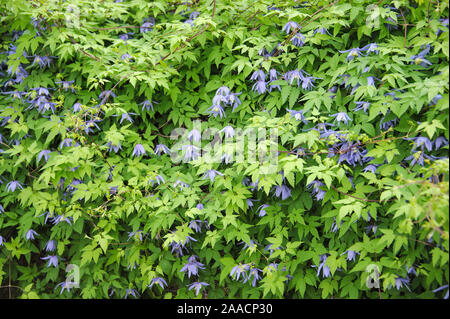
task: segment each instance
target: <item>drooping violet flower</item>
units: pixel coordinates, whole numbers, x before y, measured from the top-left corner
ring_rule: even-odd
[[[185,151],[184,160],[186,162],[188,162],[194,160],[200,156],[200,148],[197,147],[193,145],[189,144],[190,145],[184,145],[182,146],[182,150]]]
[[[221,173],[216,170],[212,169],[213,170],[208,170],[204,173],[203,178],[204,179],[209,178],[212,183],[214,180],[217,175],[223,176],[225,175]]]
[[[152,111],[154,111],[153,103],[158,104],[160,103],[155,101],[150,102],[149,100],[146,100],[143,102],[139,104],[142,105],[142,110],[144,110],[144,107],[148,112],[151,108]]]
[[[395,280],[396,289],[399,290],[404,286],[411,292],[411,291],[408,285],[410,281],[409,278],[405,278],[397,277]]]
[[[150,288],[155,284],[160,285],[161,289],[162,288],[163,290],[165,285],[167,288],[167,283],[164,279],[160,277],[155,277],[157,278],[153,278],[149,286]]]
[[[197,257],[194,255],[188,258],[188,263],[184,265],[180,271],[181,272],[188,272],[188,277],[190,278],[191,275],[198,275],[198,271],[199,269],[203,269],[206,267],[202,267],[205,265],[196,260]]]
[[[281,199],[284,200],[290,197],[291,197],[291,192],[290,188],[283,184],[284,185],[279,185],[275,187],[275,195],[276,197],[280,197],[281,194]]]
[[[265,209],[271,205],[266,204],[262,204],[264,205],[259,206],[257,210],[256,209],[257,214],[259,210],[259,212],[258,216],[261,217],[265,216],[266,214],[266,213]]]
[[[192,229],[196,232],[201,232],[202,221],[200,220],[193,220],[189,223],[188,227]]]
[[[306,121],[303,112],[304,114],[304,110],[296,111],[297,110],[286,109],[291,115],[291,116],[295,118],[296,121],[300,120],[305,124],[309,123]]]
[[[260,274],[262,272],[261,270],[257,268],[252,266],[249,272],[247,277],[243,277],[245,278],[243,282],[244,283],[248,280],[253,276],[252,285],[254,288],[256,284],[256,281],[261,279]]]
[[[111,140],[110,142],[108,142],[106,146],[108,147],[108,152],[114,151],[116,153],[121,149],[121,145],[119,142],[118,145],[116,145],[112,144]]]
[[[447,288],[447,291],[443,299],[449,299],[449,285],[447,284],[445,285],[444,285],[432,291],[434,293],[438,292],[439,291],[443,290]]]
[[[304,90],[312,90],[310,89],[314,88],[314,80],[317,79],[321,79],[316,77],[310,76],[306,76],[308,77],[303,77],[302,81],[302,85],[301,85]]]
[[[299,26],[296,22],[290,21],[283,26],[282,31],[285,31],[287,35],[288,34],[291,33],[291,28],[293,32],[294,31],[298,28],[299,28]]]
[[[72,287],[73,289],[73,283],[70,283],[72,282],[65,280],[67,281],[64,281],[58,284],[55,288],[56,290],[56,287],[60,286],[61,288],[60,295],[61,295],[65,288],[66,289],[68,293]]]
[[[301,84],[300,81],[303,81],[304,75],[302,74],[307,73],[302,70],[294,69],[296,70],[289,71],[285,73],[284,77],[289,84],[292,85],[293,81],[295,80],[297,81],[297,85],[299,88]]]
[[[136,156],[138,157],[142,155],[145,155],[146,153],[145,149],[144,148],[141,144],[136,144],[133,151],[132,156]]]
[[[246,275],[246,271],[250,268],[250,265],[248,264],[241,264],[241,263],[232,268],[230,275],[231,276],[233,280],[239,280],[239,279],[241,275],[243,276],[243,280],[245,280]]]
[[[6,191],[9,192],[13,192],[17,189],[15,188],[23,189],[23,188],[19,181],[10,181],[6,186]]]
[[[188,133],[188,134],[187,138],[192,142],[200,142],[201,138],[201,134],[198,130],[194,129]]]
[[[160,155],[161,155],[161,153],[169,154],[170,156],[170,151],[168,147],[166,145],[162,144],[158,144],[157,146],[156,144],[155,150],[155,154]]]
[[[346,61],[352,61],[355,57],[359,57],[362,49],[358,48],[352,48],[352,49],[341,51],[338,52],[343,53],[348,53],[346,59]]]
[[[52,256],[47,256],[40,259],[43,260],[48,260],[47,268],[51,266],[52,264],[55,267],[59,266],[58,265],[58,256],[54,255]]]
[[[411,56],[412,63],[419,65],[423,67],[427,67],[432,65],[432,63],[426,59],[425,60],[425,56],[429,53],[430,49],[431,48],[429,44],[427,44],[425,49],[418,54],[416,55]]]
[[[214,116],[215,118],[218,116],[220,116],[220,118],[226,117],[225,111],[224,111],[223,107],[219,104],[213,104],[212,106],[207,109],[207,111],[209,111],[210,116]]]
[[[370,106],[370,104],[369,102],[361,101],[357,101],[359,102],[355,102],[356,106],[356,107],[352,110],[356,112],[357,111],[362,110],[366,113]]]
[[[368,44],[362,48],[361,47],[361,51],[366,51],[366,57],[370,52],[374,52],[375,54],[379,54],[378,46],[377,43],[370,43]]]
[[[345,122],[343,123],[348,124],[348,121],[352,121],[351,120],[347,114],[348,113],[343,112],[340,112],[330,115],[331,117],[335,117],[335,118],[338,123]]]
[[[72,225],[73,219],[73,217],[67,217],[63,214],[61,215],[59,215],[53,218],[53,224],[56,225],[60,223],[61,222],[65,222],[69,224],[70,225]]]
[[[443,136],[440,136],[436,138],[434,142],[435,150],[437,150],[441,148],[441,146],[444,146],[449,144],[448,140]]]
[[[309,190],[312,186],[312,194],[315,195],[316,195],[316,199],[317,201],[323,199],[326,192],[319,188],[320,186],[324,186],[325,185],[321,182],[317,180],[314,181],[307,185],[307,187]]]
[[[82,104],[78,102],[76,102],[72,107],[72,112],[75,113],[76,113],[82,110]]]
[[[189,287],[189,290],[194,289],[195,289],[196,293],[196,295],[198,295],[200,291],[200,289],[204,286],[208,286],[209,284],[205,282],[196,282],[192,283]]]
[[[347,261],[355,261],[355,258],[357,254],[361,254],[359,252],[351,251],[353,250],[350,250],[346,251],[342,254],[340,255],[347,254]]]
[[[26,234],[26,236],[25,236],[27,240],[33,240],[36,238],[34,237],[38,235],[37,232],[32,229],[29,229]]]
[[[183,189],[184,188],[189,188],[190,186],[190,185],[186,183],[181,181],[182,180],[177,180],[173,185],[174,189],[175,188],[178,186],[181,192]]]
[[[157,175],[155,178],[155,180],[151,179],[150,178],[148,183],[151,183],[152,187],[153,186],[155,182],[159,185],[162,183],[166,183],[165,182],[164,178],[160,175]]]
[[[314,32],[313,34],[315,35],[317,33],[324,35],[327,34],[331,36],[331,35],[328,30],[324,27],[320,27],[322,28],[317,28]]]
[[[70,81],[56,81],[55,84],[62,84],[62,88],[66,91],[69,89],[71,89],[72,93],[75,93],[75,91],[72,85],[74,82],[74,80]]]
[[[56,250],[56,242],[54,240],[50,240],[46,243],[45,250],[46,251],[52,251]]]
[[[45,150],[41,151],[38,155],[38,162],[40,162],[42,158],[43,156],[46,162],[47,162],[50,156],[48,156],[50,155],[48,154],[52,152],[49,150]]]
[[[330,268],[326,265],[325,265],[327,258],[326,254],[324,254],[320,256],[320,262],[316,276],[319,277],[320,272],[322,269],[322,277],[325,278],[329,277],[331,274]]]
[[[230,126],[229,125],[225,127],[220,131],[224,133],[226,139],[227,138],[231,138],[233,137],[235,133],[234,129]]]
[[[300,33],[296,33],[291,39],[292,44],[296,46],[297,47],[302,47],[304,45],[305,37],[304,35]]]
[[[40,66],[40,68],[50,67],[50,65],[52,62],[52,61],[51,57],[45,56],[40,56],[36,55],[32,64],[33,67],[36,63]]]

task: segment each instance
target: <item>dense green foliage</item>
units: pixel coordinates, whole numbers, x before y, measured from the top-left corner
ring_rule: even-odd
[[[334,1],[200,0],[183,3],[176,1],[0,0],[0,297],[31,298],[435,298],[448,297],[449,217],[448,213],[449,65],[448,1],[372,1],[368,0]],[[259,141],[257,149],[277,149],[263,160],[221,158],[215,162],[195,153],[225,137],[236,137],[239,129],[264,129],[276,133],[276,140]],[[68,286],[66,266],[75,265],[79,271],[79,287]],[[178,128],[201,131],[201,142],[193,135],[171,139],[171,132]],[[183,161],[173,159],[177,146],[181,146]],[[230,144],[217,143],[216,148],[230,152]],[[374,268],[379,273],[379,288],[367,283],[375,283]],[[190,137],[198,145],[188,147]],[[216,138],[207,132],[216,129]]]

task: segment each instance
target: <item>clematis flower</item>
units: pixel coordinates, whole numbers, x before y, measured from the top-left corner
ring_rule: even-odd
[[[61,288],[61,289],[60,293],[61,295],[64,290],[65,289],[66,289],[68,293],[72,287],[73,289],[72,283],[68,281],[64,281],[60,283],[59,283],[55,288],[60,286]]]
[[[250,269],[250,265],[248,264],[241,264],[241,263],[234,267],[233,267],[230,273],[230,275],[233,279],[234,280],[239,280],[240,276],[242,275],[244,281],[245,279],[245,274],[248,269]]]
[[[210,114],[210,116],[214,116],[215,118],[218,116],[220,116],[220,118],[225,117],[226,117],[225,111],[224,111],[223,107],[219,104],[213,104],[208,110]]]
[[[6,191],[9,192],[13,192],[17,189],[15,188],[23,189],[23,188],[19,181],[13,181],[9,182],[6,186]]]
[[[441,146],[444,146],[449,144],[448,140],[443,136],[440,136],[436,138],[434,142],[435,150],[437,150],[441,148]]]
[[[165,182],[164,178],[160,175],[157,175],[155,178],[155,180],[151,179],[149,180],[149,184],[150,182],[152,186],[153,186],[155,182],[159,185],[162,183],[166,183]]]
[[[46,251],[52,251],[56,250],[56,242],[54,240],[50,240],[46,243],[45,250]]]
[[[169,154],[170,156],[170,151],[168,147],[166,145],[162,144],[157,144],[155,148],[155,152],[157,155],[161,155],[161,153]]]
[[[369,102],[361,101],[357,101],[359,102],[355,102],[356,106],[357,107],[352,110],[355,111],[363,110],[366,114],[370,106],[370,104]]]
[[[265,208],[270,207],[270,205],[266,204],[262,204],[264,205],[259,206],[257,210],[256,209],[257,214],[259,210],[259,212],[258,216],[261,217],[265,216],[266,214]]]
[[[188,134],[187,138],[192,142],[199,142],[201,139],[201,134],[198,130],[194,129],[188,133]]]
[[[347,250],[349,251],[346,251],[342,254],[340,255],[347,254],[347,261],[355,261],[355,258],[357,254],[361,254],[359,253],[351,250]]]
[[[141,33],[146,33],[150,31],[152,31],[152,26],[153,28],[154,23],[150,22],[145,22],[141,25],[140,30]]]
[[[290,197],[291,197],[291,192],[290,188],[283,184],[275,187],[275,195],[276,197],[280,197],[281,194],[281,199],[284,200]]]
[[[447,291],[443,299],[449,299],[449,285],[447,284],[448,285],[444,285],[432,291],[434,293],[438,292],[439,291],[443,290],[447,288]]]
[[[66,91],[68,90],[66,89],[71,89],[72,93],[75,93],[75,91],[72,85],[74,82],[74,80],[70,81],[56,81],[55,84],[62,84],[63,89]]]
[[[225,127],[220,131],[224,133],[226,139],[227,138],[231,138],[233,137],[235,133],[234,129],[230,126],[227,126]]]
[[[309,189],[312,188],[312,194],[315,195],[316,195],[316,199],[317,201],[323,199],[324,195],[325,195],[326,191],[321,190],[319,187],[324,185],[323,183],[317,180],[316,180],[307,185],[308,190]]]
[[[346,124],[348,124],[348,121],[352,121],[351,120],[348,115],[344,112],[340,112],[330,115],[331,117],[335,117],[335,118],[338,123],[343,122]]]
[[[151,109],[153,112],[154,110],[153,105],[153,103],[158,104],[159,104],[158,102],[154,101],[150,102],[149,100],[146,100],[143,102],[139,104],[142,105],[142,110],[143,112],[144,108],[148,111]]]
[[[184,265],[180,271],[181,272],[188,272],[188,277],[190,278],[191,275],[198,275],[198,270],[200,269],[204,269],[204,264],[201,263],[196,260],[197,257],[194,255],[190,257],[189,256],[188,263]]]
[[[270,69],[269,74],[269,81],[270,79],[269,85],[270,83],[269,92],[271,92],[273,88],[274,89],[277,88],[280,92],[281,90],[281,89],[280,85],[276,85],[270,84],[274,81],[278,80],[278,71],[277,71],[274,69]]]
[[[322,277],[325,278],[329,277],[331,274],[330,268],[326,265],[325,264],[327,258],[326,254],[322,254],[324,255],[320,255],[320,262],[316,276],[319,277],[320,272],[322,269]]]
[[[306,121],[303,112],[304,114],[304,110],[297,111],[295,110],[286,109],[291,115],[291,116],[295,118],[296,121],[300,120],[305,124],[309,123]]]
[[[411,291],[408,285],[410,281],[409,278],[405,278],[397,277],[395,280],[395,285],[397,290],[399,290],[405,286],[411,293]]]
[[[200,220],[193,220],[189,223],[188,227],[192,229],[196,232],[201,232],[202,221]]]
[[[262,272],[261,270],[257,268],[252,266],[248,274],[248,275],[243,282],[244,284],[248,279],[249,281],[251,276],[252,277],[253,275],[252,286],[255,287],[256,283],[256,281],[261,279],[260,274]]]
[[[418,54],[416,55],[411,56],[410,58],[414,64],[419,65],[423,67],[427,67],[432,65],[432,63],[426,59],[425,60],[425,56],[429,53],[430,49],[431,48],[429,44],[427,44],[425,49]]]
[[[314,80],[317,79],[321,79],[316,77],[310,76],[306,76],[308,77],[303,77],[302,81],[302,85],[301,85],[303,89],[308,90],[312,90],[310,89],[314,88]]]
[[[265,81],[260,81],[262,80],[258,81],[253,85],[252,90],[253,90],[259,93],[259,94],[263,94],[267,90],[266,83]]]
[[[82,110],[82,104],[78,102],[76,102],[72,107],[73,113],[76,113]]]
[[[184,160],[188,162],[194,160],[200,156],[200,148],[190,144],[188,145],[183,145],[181,149],[185,151]]]
[[[198,295],[200,290],[203,286],[208,286],[209,284],[205,282],[196,282],[192,283],[189,287],[189,290],[194,289],[195,289],[196,293],[196,295]]]
[[[291,28],[293,32],[294,31],[298,28],[299,28],[299,26],[296,22],[290,21],[283,26],[282,31],[285,31],[287,35],[288,34],[291,33]]]
[[[365,79],[367,79],[367,85],[370,86],[375,86],[375,80],[381,80],[373,76],[369,76]],[[351,92],[355,91],[356,87],[355,87],[353,91]]]
[[[43,156],[45,160],[47,162],[50,156],[48,156],[50,155],[48,154],[52,152],[49,150],[44,150],[42,151],[38,154],[38,161],[39,163]]]
[[[418,137],[412,138],[410,139],[414,140],[414,145],[411,151],[412,152],[413,152],[418,148],[420,148],[423,152],[425,148],[426,149],[429,151],[431,151],[433,147],[432,144],[432,143],[429,139],[425,137],[420,136]]]
[[[27,240],[33,240],[36,238],[34,237],[38,235],[37,232],[32,229],[29,229],[26,234],[26,236],[25,236]]]
[[[358,48],[352,48],[352,49],[341,51],[338,52],[343,53],[348,53],[346,59],[346,61],[352,61],[355,57],[359,57],[361,53],[362,49]]]
[[[50,67],[52,60],[50,57],[46,56],[41,56],[35,55],[34,62],[33,60],[32,66],[33,66],[37,63],[40,67],[41,68]]]
[[[162,288],[163,290],[165,285],[167,288],[167,283],[164,279],[160,277],[155,277],[157,278],[153,278],[149,286],[150,288],[155,284],[160,285],[161,289]]]
[[[331,35],[328,30],[324,27],[320,27],[322,28],[317,28],[314,32],[313,34],[315,35],[316,33],[323,34],[323,35],[326,34],[330,35],[331,37]]]
[[[106,146],[108,147],[108,152],[114,151],[116,154],[121,148],[122,150],[121,145],[119,142],[118,145],[116,145],[112,144],[111,140],[110,142],[108,142]]]
[[[55,267],[59,266],[58,265],[58,256],[52,255],[54,256],[47,256],[40,259],[43,260],[48,260],[47,268],[51,266],[52,264]]]
[[[212,183],[214,180],[214,178],[218,175],[223,176],[225,175],[221,173],[216,170],[208,170],[204,173],[203,178],[204,179],[208,177]]]
[[[304,45],[305,37],[304,35],[300,33],[296,33],[291,39],[292,44],[296,46],[297,47],[302,47]]]
[[[361,47],[361,51],[366,51],[366,57],[370,52],[374,52],[375,54],[379,54],[378,46],[377,43],[370,43],[368,44],[362,48]]]
[[[302,70],[294,69],[296,70],[289,71],[285,73],[284,77],[289,84],[292,85],[293,81],[296,80],[297,82],[297,86],[300,87],[300,81],[303,81],[304,75],[302,74],[307,73]]]
[[[132,156],[136,156],[138,157],[142,155],[145,155],[146,153],[145,149],[144,148],[141,144],[136,144],[133,151]]]

